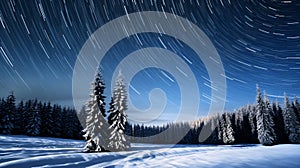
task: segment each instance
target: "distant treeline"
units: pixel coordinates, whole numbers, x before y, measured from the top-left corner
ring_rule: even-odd
[[[278,102],[270,103],[266,93],[263,99],[258,86],[257,89],[257,102],[253,105],[247,105],[233,112],[225,112],[219,115],[219,113],[205,117],[203,117],[196,121],[179,123],[171,123],[161,126],[147,126],[135,124],[135,125],[127,124],[126,134],[131,135],[131,142],[150,143],[177,143],[173,140],[181,139],[179,143],[184,144],[197,144],[201,143],[214,144],[228,144],[251,143],[260,143],[264,145],[272,145],[286,143],[300,143],[300,105],[296,96],[291,103],[286,95],[284,97],[284,105],[282,108]]]
[[[269,102],[268,98],[265,93],[263,98],[258,87],[257,90],[257,100],[255,105],[247,105],[233,112],[225,112],[221,114],[215,114],[203,117],[196,121],[176,123],[171,123],[160,126],[150,126],[127,123],[125,133],[132,138],[127,139],[132,142],[149,143],[178,143],[177,138],[181,139],[179,143],[186,144],[197,144],[201,143],[214,144],[260,143],[266,145],[271,145],[285,143],[300,143],[300,105],[297,98],[292,101],[285,95],[283,108],[278,102]],[[77,117],[75,110],[70,108],[62,107],[56,104],[47,103],[43,103],[37,100],[22,101],[16,106],[14,95],[10,94],[6,99],[0,99],[0,133],[5,134],[23,134],[33,136],[45,136],[78,139],[83,139],[82,134],[82,127]],[[84,110],[80,111],[81,118],[85,118]],[[82,124],[85,128],[85,123],[83,120]],[[209,133],[207,137],[202,135]]]
[[[18,134],[33,136],[38,136],[57,137],[62,138],[83,139],[81,131],[82,131],[82,127],[77,117],[75,110],[71,108],[63,107],[57,104],[52,104],[49,102],[42,102],[35,99],[33,100],[21,101],[16,105],[15,97],[12,92],[6,99],[2,98],[0,101],[0,133],[5,134],[11,134],[20,135]]]

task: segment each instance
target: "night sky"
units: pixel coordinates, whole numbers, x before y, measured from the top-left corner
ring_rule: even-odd
[[[255,88],[258,83],[260,88],[266,91],[271,100],[281,100],[284,91],[291,98],[300,94],[300,0],[287,1],[267,0],[186,0],[177,1],[157,0],[105,0],[87,0],[75,1],[43,0],[22,1],[12,0],[1,0],[0,6],[0,98],[8,95],[9,91],[13,91],[18,100],[36,98],[65,105],[72,106],[72,86],[73,70],[78,55],[84,44],[98,28],[121,16],[127,15],[135,12],[152,11],[158,11],[174,14],[187,19],[196,25],[209,37],[220,57],[225,71],[226,83],[226,99],[225,110],[231,111],[248,103],[254,103],[256,93]],[[131,53],[149,47],[163,48],[177,54],[191,69],[197,80],[200,94],[200,115],[206,115],[212,99],[211,94],[211,82],[206,68],[195,52],[186,44],[170,36],[157,33],[142,33],[137,36],[133,35],[120,41],[109,50],[100,64],[107,89],[105,93],[109,100],[113,73],[120,62]],[[167,98],[165,114],[160,120],[172,120],[172,115],[178,111],[181,101],[180,90],[175,78],[169,73],[160,69],[148,68],[137,73],[130,83],[129,92],[130,99],[137,108],[146,109],[151,105],[148,94],[156,88],[160,88]],[[87,96],[90,93],[81,93]]]

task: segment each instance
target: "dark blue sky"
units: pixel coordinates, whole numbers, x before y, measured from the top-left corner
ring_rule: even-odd
[[[50,101],[68,105],[72,104],[72,82],[73,68],[80,50],[91,34],[106,23],[118,17],[135,12],[148,11],[157,11],[173,13],[187,19],[198,26],[208,36],[218,52],[224,66],[227,85],[227,94],[225,110],[230,110],[255,101],[255,85],[259,84],[262,89],[266,90],[272,100],[278,96],[282,96],[284,91],[290,96],[300,95],[300,1],[274,1],[256,0],[252,1],[208,0],[162,1],[158,0],[130,1],[113,0],[81,1],[25,1],[9,0],[0,2],[0,96],[6,96],[12,89],[18,99],[24,99],[37,98],[41,100]],[[130,53],[145,47],[158,47],[165,48],[177,54],[187,62],[196,77],[200,92],[200,107],[201,113],[207,111],[210,100],[211,92],[208,73],[204,65],[190,47],[170,36],[153,33],[144,33],[139,35],[139,44],[134,37],[123,39],[109,50],[101,64],[103,71],[104,80],[107,84],[107,98],[109,96],[111,76],[118,63]],[[148,93],[154,88],[161,88],[165,93],[168,99],[166,108],[169,112],[178,110],[180,102],[180,90],[173,77],[167,72],[151,68],[139,72],[130,83],[132,87],[128,90],[133,103],[140,108],[145,109],[149,107]]]

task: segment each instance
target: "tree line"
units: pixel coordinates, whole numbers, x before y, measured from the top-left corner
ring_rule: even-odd
[[[130,147],[130,142],[149,143],[160,143],[171,144],[175,143],[188,144],[197,144],[201,143],[212,144],[260,143],[264,145],[272,145],[284,143],[300,143],[300,105],[296,96],[292,102],[285,93],[284,98],[284,103],[283,108],[279,102],[270,102],[266,93],[262,95],[257,85],[257,92],[256,103],[252,105],[247,105],[232,112],[216,113],[206,117],[202,117],[195,121],[174,123],[168,123],[161,126],[149,126],[127,122],[127,97],[122,74],[118,75],[112,96],[110,100],[108,112],[105,108],[105,99],[104,92],[105,86],[100,71],[98,71],[92,84],[91,91],[89,99],[80,112],[76,113],[74,109],[54,104],[38,101],[37,99],[24,101],[20,101],[17,106],[13,92],[8,97],[0,99],[0,133],[5,134],[21,134],[33,136],[43,136],[78,139],[85,139],[86,143],[85,152],[117,151],[124,150]]]
[[[279,102],[270,102],[266,93],[265,92],[263,97],[258,86],[257,87],[257,94],[256,103],[252,105],[247,105],[232,112],[219,113],[210,115],[191,122],[170,123],[160,126],[150,126],[135,124],[128,124],[126,134],[129,135],[132,142],[147,143],[177,143],[172,140],[180,138],[179,144],[197,144],[201,143],[212,144],[229,144],[252,143],[260,143],[264,145],[271,145],[287,143],[300,143],[300,105],[296,96],[293,101],[289,100],[288,96],[284,93],[284,105],[282,108]],[[209,134],[209,136],[205,136],[205,134]]]
[[[6,99],[0,99],[0,134],[11,134],[20,135],[39,136],[54,137],[63,138],[82,139],[82,132],[81,134],[82,127],[77,117],[76,110],[68,107],[63,107],[57,104],[51,104],[51,102],[43,102],[36,99],[24,101],[22,100],[17,104],[13,92],[8,95]]]

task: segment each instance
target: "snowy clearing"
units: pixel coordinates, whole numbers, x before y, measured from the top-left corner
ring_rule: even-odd
[[[254,167],[300,167],[300,145],[293,145],[287,144],[268,147],[259,145],[229,145],[225,146],[201,145],[177,145],[169,149],[167,145],[139,144],[132,144],[131,151],[123,152],[99,153],[81,153],[85,141],[53,138],[17,136],[6,136],[0,135],[0,167],[78,167],[167,167]]]

